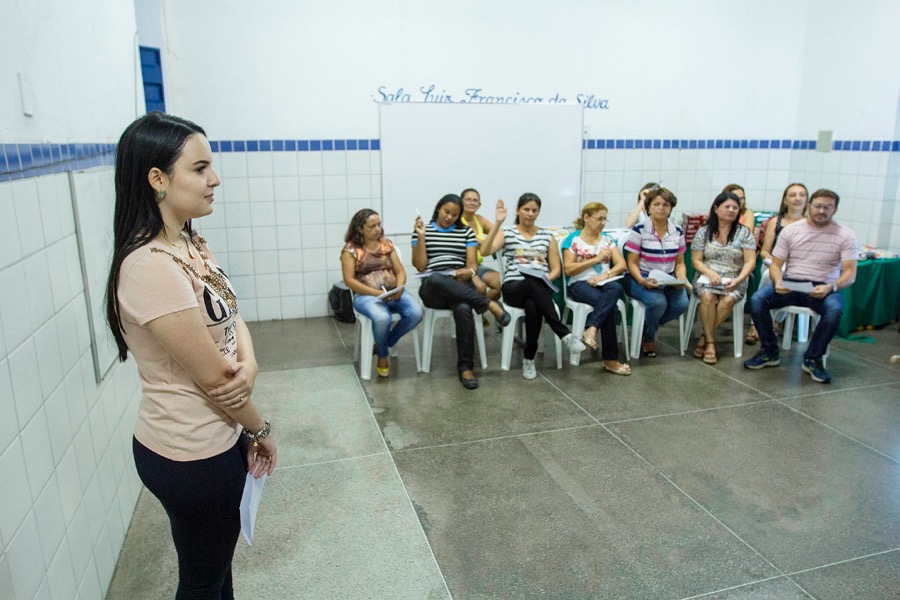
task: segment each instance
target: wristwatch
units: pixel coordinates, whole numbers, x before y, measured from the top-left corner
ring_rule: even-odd
[[[838,292],[838,288],[839,289],[836,283],[833,283],[832,286],[832,293],[834,293]]]

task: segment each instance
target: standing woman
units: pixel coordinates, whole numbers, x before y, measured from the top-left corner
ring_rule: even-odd
[[[772,257],[771,253],[783,228],[795,222],[806,219],[808,191],[805,185],[801,183],[791,183],[784,190],[777,216],[769,219],[766,223],[763,239],[760,250],[760,257],[767,265],[771,263]],[[754,345],[760,340],[755,325],[751,325],[750,329],[743,340],[749,345]],[[776,331],[780,331],[780,322],[775,322]]]
[[[490,232],[492,228],[491,222],[483,216],[478,215],[477,211],[481,205],[480,193],[473,188],[468,188],[460,194],[463,205],[463,212],[460,222],[464,225],[472,228],[475,234],[476,239],[480,244]],[[478,247],[476,251],[477,265],[477,274],[487,287],[486,295],[492,300],[499,300],[501,293],[501,278],[499,272],[482,264],[484,259]]]
[[[714,332],[730,315],[735,304],[743,298],[747,290],[749,277],[756,265],[756,245],[754,237],[747,227],[738,223],[740,201],[734,193],[725,192],[718,195],[712,205],[706,224],[699,229],[692,243],[692,264],[697,274],[694,283],[695,293],[699,295],[700,305],[699,310],[703,331],[693,355],[708,364],[715,364],[717,360],[714,336]],[[708,283],[698,282],[699,276],[706,276]]]
[[[672,211],[678,200],[668,188],[659,187],[652,190],[645,200],[645,210],[651,219],[646,223],[636,225],[629,233],[625,247],[630,253],[626,256],[628,271],[623,281],[626,293],[645,305],[646,311],[641,352],[645,357],[656,357],[656,337],[659,326],[676,319],[687,310],[688,300],[684,285],[674,285],[661,286],[656,279],[648,277],[650,270],[659,270],[680,279],[686,279],[686,266],[684,262],[685,240],[682,229],[669,220]]]
[[[385,238],[379,215],[372,209],[361,209],[352,218],[345,235],[345,245],[341,254],[343,281],[354,293],[353,303],[354,309],[371,320],[377,360],[376,371],[380,377],[389,377],[389,348],[394,346],[402,336],[415,328],[422,319],[423,311],[419,302],[408,292],[403,290],[384,298],[378,298],[388,292],[406,284],[406,273],[399,256],[392,242]],[[392,327],[392,313],[400,313],[401,319]]]
[[[212,154],[204,130],[187,120],[153,111],[132,123],[124,132],[117,147],[115,174],[114,249],[106,296],[107,320],[117,344],[119,359],[125,361],[130,350],[136,360],[143,388],[133,445],[136,469],[144,485],[160,500],[168,515],[179,564],[178,598],[233,598],[231,563],[240,528],[239,506],[248,469],[255,477],[273,473],[277,451],[269,422],[261,417],[251,398],[258,369],[249,332],[239,314],[233,289],[203,239],[192,229],[192,220],[212,213],[215,188],[221,183],[212,167]]]
[[[456,327],[457,357],[457,368],[460,381],[466,389],[476,389],[479,383],[473,372],[474,360],[475,325],[472,310],[481,315],[490,310],[502,327],[510,323],[510,316],[498,302],[489,299],[484,293],[485,287],[477,275],[476,251],[478,244],[472,229],[461,224],[462,204],[460,197],[450,193],[438,201],[430,223],[425,225],[420,216],[416,219],[412,241],[413,251],[413,264],[419,272],[432,272],[422,283],[419,293],[426,307],[452,310]]]
[[[502,248],[505,268],[502,294],[508,304],[524,309],[526,336],[523,365],[523,378],[533,379],[538,375],[534,364],[542,322],[546,320],[553,331],[565,344],[571,353],[580,353],[586,349],[585,345],[572,335],[568,327],[561,322],[550,288],[545,282],[544,278],[552,280],[560,277],[561,269],[557,241],[549,230],[537,227],[535,222],[540,212],[541,200],[536,194],[526,193],[519,198],[515,225],[501,227],[508,213],[502,200],[498,200],[495,214],[496,221],[491,231],[481,246],[482,254],[492,254]],[[539,274],[543,277],[522,273],[520,267],[532,273]]]
[[[624,273],[626,269],[625,261],[612,239],[601,235],[607,221],[608,208],[601,203],[593,202],[582,207],[581,216],[573,223],[577,229],[563,241],[563,271],[568,276],[569,294],[575,300],[593,306],[593,311],[588,315],[582,341],[585,345],[593,350],[599,349],[596,339],[598,328],[601,332],[603,369],[619,375],[631,375],[630,365],[619,362],[618,343],[616,329],[616,310],[618,300],[622,293],[622,288],[618,281],[607,281]]]

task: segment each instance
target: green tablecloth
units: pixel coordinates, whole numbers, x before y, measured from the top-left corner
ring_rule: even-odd
[[[864,326],[881,326],[896,320],[900,314],[900,258],[889,259],[867,260],[858,262],[856,281],[853,285],[840,291],[844,301],[844,312],[837,335],[844,337]]]

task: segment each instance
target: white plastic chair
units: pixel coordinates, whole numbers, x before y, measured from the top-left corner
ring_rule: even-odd
[[[631,336],[630,346],[631,352],[639,358],[642,339],[643,329],[646,316],[646,308],[644,304],[638,300],[627,295],[626,290],[626,296],[630,303],[632,308],[632,313]],[[679,349],[682,356],[684,355],[686,343],[685,340],[685,323],[684,314],[679,316],[678,328],[679,326]],[[625,244],[630,236],[622,236],[617,243],[618,247],[624,258],[625,256]]]
[[[790,306],[772,311],[773,321],[779,313],[785,313],[784,331],[787,339],[783,344],[783,349],[789,349],[791,336],[792,336],[795,316],[797,320],[797,335],[799,343],[807,343],[810,329],[810,314],[814,314],[818,319],[818,315],[809,309],[798,307]],[[768,267],[762,269],[760,288],[767,283],[771,283]]]
[[[374,337],[372,329],[372,320],[354,309],[354,314],[356,318],[357,328],[355,336],[356,347],[354,353],[358,358],[360,365],[360,377],[364,380],[371,380],[373,364],[371,347],[374,343]],[[421,355],[417,327],[405,335],[412,336],[417,372],[421,371]],[[399,321],[402,317],[397,313],[391,313],[392,322]],[[397,356],[396,347],[390,347],[389,352],[392,357]]]
[[[742,299],[733,306],[732,314],[733,326],[733,334],[734,338],[733,343],[734,355],[737,359],[742,356],[743,342],[744,316],[743,318],[746,299],[746,294]],[[697,307],[700,301],[699,294],[692,294],[689,303],[686,320],[687,326],[686,334],[681,337],[681,355],[685,354],[686,348],[693,336],[693,331],[696,324],[696,319]]]
[[[449,309],[437,309],[425,307],[423,319],[423,343],[425,351],[421,366],[421,371],[426,373],[430,372],[435,324],[440,318],[449,318],[454,329],[450,337],[455,337],[455,323],[453,319],[453,311]],[[475,326],[476,338],[480,355],[482,371],[487,368],[487,358],[485,346],[484,329],[481,316],[472,310]]]
[[[572,335],[580,339],[584,332],[587,318],[593,310],[593,305],[576,301],[567,296],[568,279],[563,271],[562,280],[562,289],[565,307],[562,318],[565,323],[571,310],[572,316]],[[626,312],[626,306],[620,297],[617,301],[617,308],[619,312],[621,321],[621,336],[626,364],[630,359]],[[570,365],[579,366],[581,353],[570,353]],[[563,250],[560,245],[560,254],[561,266],[563,263]]]

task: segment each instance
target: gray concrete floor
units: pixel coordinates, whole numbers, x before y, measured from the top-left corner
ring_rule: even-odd
[[[279,444],[279,468],[267,483],[252,548],[239,539],[234,565],[236,593],[241,598],[360,599],[617,598],[863,599],[900,598],[900,366],[887,360],[900,351],[897,325],[869,333],[875,344],[835,340],[828,363],[834,383],[818,385],[800,371],[803,343],[783,352],[781,367],[750,372],[726,352],[731,346],[727,333],[715,367],[677,354],[675,327],[662,328],[659,358],[632,360],[634,375],[622,378],[602,371],[597,356],[584,355],[580,367],[542,368],[554,361],[538,358],[539,377],[531,382],[520,378],[521,350],[516,349],[511,372],[500,371],[500,338],[495,329],[488,337],[488,369],[480,374],[481,388],[466,392],[455,378],[455,346],[446,328],[436,335],[431,374],[417,374],[410,340],[402,340],[389,379],[361,381],[351,356],[355,327],[325,318],[250,324],[261,368],[254,398],[273,425]],[[142,492],[107,598],[156,599],[173,597],[178,570],[165,516],[155,497]],[[745,348],[745,359],[759,346]]]

